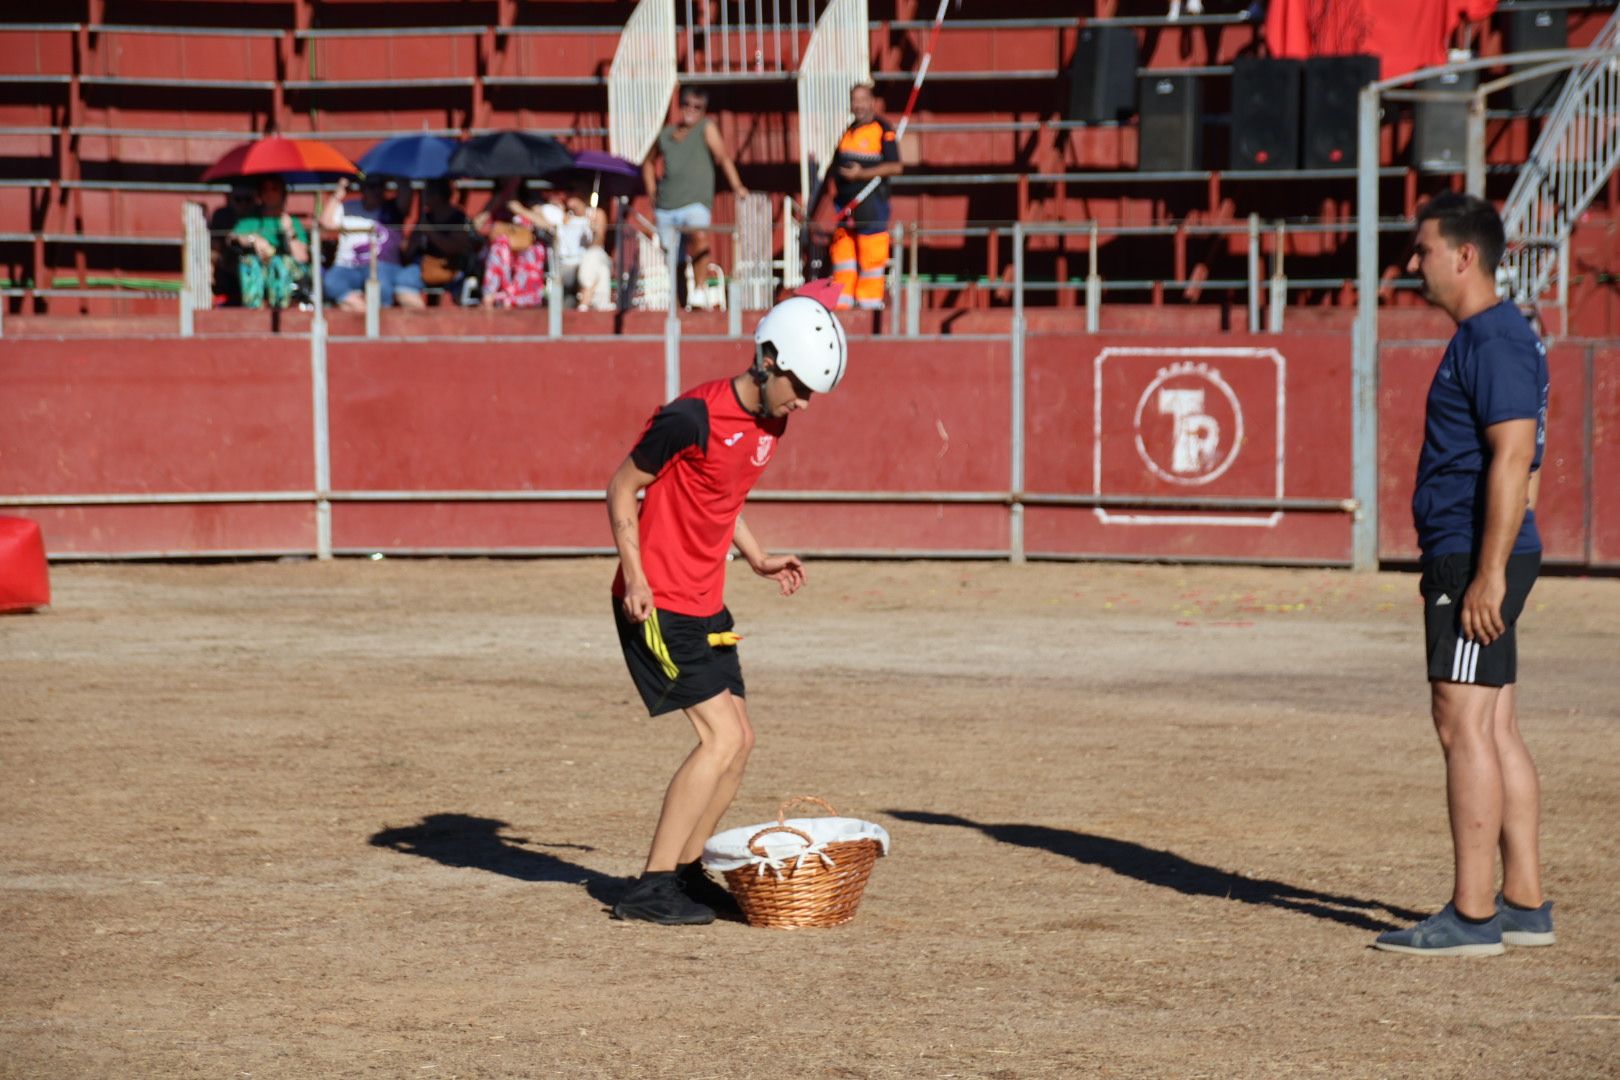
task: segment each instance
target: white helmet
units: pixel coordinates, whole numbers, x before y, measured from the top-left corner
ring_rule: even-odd
[[[847,345],[845,332],[840,322],[821,302],[808,296],[796,295],[777,303],[760,321],[755,332],[756,366],[761,365],[761,347],[769,342],[776,350],[775,366],[779,371],[790,372],[809,389],[818,393],[827,393],[834,389],[843,377],[847,360]]]

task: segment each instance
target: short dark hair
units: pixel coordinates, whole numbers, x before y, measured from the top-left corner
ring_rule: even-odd
[[[1499,214],[1489,202],[1476,196],[1446,191],[1425,203],[1418,213],[1416,223],[1420,227],[1424,221],[1434,220],[1441,235],[1454,246],[1466,243],[1473,245],[1479,253],[1480,263],[1487,277],[1493,278],[1505,249],[1505,230]]]
[[[700,103],[706,108],[709,102],[709,93],[705,88],[695,87],[681,87],[678,96],[678,100],[683,102],[689,98]]]

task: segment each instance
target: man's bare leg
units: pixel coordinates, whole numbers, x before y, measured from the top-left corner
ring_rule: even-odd
[[[645,869],[649,872],[674,871],[688,842],[719,792],[725,776],[751,741],[745,713],[728,691],[686,710],[700,741],[675,773],[667,790]]]
[[[1517,725],[1515,685],[1502,687],[1496,703],[1493,730],[1502,777],[1503,807],[1500,847],[1503,864],[1503,896],[1516,905],[1533,908],[1540,906],[1544,901],[1539,856],[1540,794],[1538,773]]]
[[[1446,761],[1448,806],[1454,847],[1454,908],[1466,918],[1485,919],[1494,915],[1495,858],[1502,835],[1503,813],[1503,775],[1492,725],[1501,688],[1437,681],[1430,682],[1432,715]]]
[[[710,240],[708,232],[703,230],[697,230],[687,234],[687,256],[692,265],[695,278],[701,283],[702,274],[706,267],[710,251]]]
[[[722,775],[708,804],[682,849],[678,861],[683,865],[700,859],[704,845],[709,837],[713,835],[720,820],[734,799],[740,787],[749,754],[754,745],[755,737],[749,720],[745,698],[730,696],[740,718],[743,737],[740,750],[731,764]]]

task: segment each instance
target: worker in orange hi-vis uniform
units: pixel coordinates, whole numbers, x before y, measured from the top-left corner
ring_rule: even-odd
[[[834,279],[842,288],[838,308],[881,309],[884,305],[884,280],[890,255],[889,221],[891,210],[888,178],[901,174],[902,170],[894,128],[876,113],[873,88],[865,83],[853,87],[849,98],[853,120],[841,138],[832,165],[834,203],[840,214],[830,249]],[[845,210],[874,177],[882,181],[846,214]]]

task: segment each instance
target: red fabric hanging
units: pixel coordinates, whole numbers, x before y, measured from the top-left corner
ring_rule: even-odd
[[[1380,57],[1382,78],[1390,78],[1424,67],[1445,64],[1450,37],[1460,23],[1482,20],[1494,12],[1497,0],[1270,0],[1264,30],[1268,50],[1275,57],[1304,58],[1309,56],[1370,54]]]

